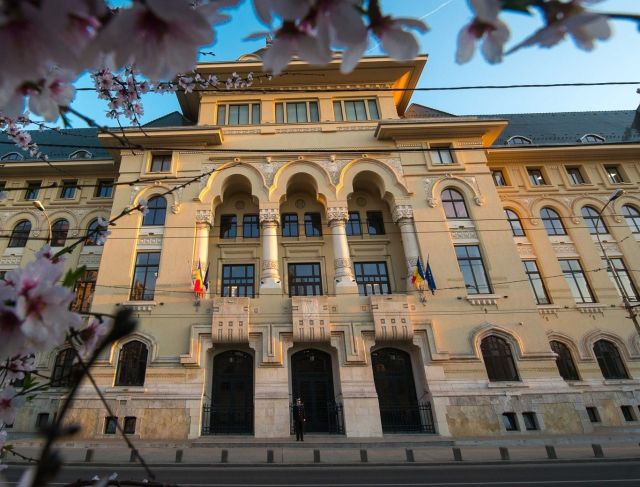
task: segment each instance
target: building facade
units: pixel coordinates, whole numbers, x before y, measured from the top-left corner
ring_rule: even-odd
[[[640,413],[640,340],[621,302],[623,291],[636,303],[640,281],[640,166],[638,162],[640,135],[633,111],[565,114],[456,116],[408,103],[426,62],[426,56],[403,64],[375,56],[364,59],[352,74],[340,75],[338,60],[321,69],[295,61],[281,78],[264,79],[251,90],[201,91],[178,95],[183,115],[173,113],[140,129],[127,129],[126,138],[145,150],[119,150],[108,136],[99,136],[111,158],[59,161],[51,164],[96,183],[49,213],[68,220],[70,228],[85,229],[96,214],[115,216],[145,198],[151,211],[121,218],[103,247],[87,245],[73,253],[69,266],[91,261],[98,270],[91,298],[92,311],[109,313],[119,306],[133,308],[140,322],[137,332],[113,345],[92,371],[116,416],[108,417],[90,384],[83,384],[70,415],[88,438],[103,438],[115,433],[115,423],[144,439],[194,439],[211,434],[247,434],[264,439],[290,435],[290,404],[298,396],[305,402],[309,432],[367,438],[405,431],[446,436],[507,435],[513,431],[573,434],[636,426]],[[59,381],[25,408],[13,429],[32,432],[38,422],[54,416],[72,368],[63,349],[37,359],[39,368]],[[66,177],[45,166],[22,168],[13,160],[1,169],[7,189],[40,180],[59,183],[44,196],[47,208],[56,207]],[[3,234],[12,236],[20,219],[31,222],[26,249],[46,224],[27,199],[18,193],[0,204]],[[261,68],[257,54],[229,63],[200,64],[198,72],[224,79],[234,71],[242,77]],[[10,241],[2,239],[2,269],[26,262],[29,255]],[[418,261],[431,269],[437,285],[435,295],[412,283]],[[209,287],[200,297],[192,291],[198,267]],[[115,181],[108,199],[97,195],[107,176]],[[621,291],[604,261],[605,250],[623,287]],[[626,190],[598,218],[614,190]]]

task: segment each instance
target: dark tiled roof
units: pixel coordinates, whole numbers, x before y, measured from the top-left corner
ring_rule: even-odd
[[[145,124],[143,125],[146,127],[155,127],[159,128],[168,127],[172,127],[191,126],[195,125],[192,121],[183,116],[179,111],[175,111],[170,113]]]
[[[91,128],[81,128],[79,129],[60,129],[60,131],[49,130],[37,131],[29,131],[33,142],[37,143],[41,152],[47,155],[50,160],[68,160],[70,155],[79,150],[86,150],[92,154],[92,159],[112,159],[107,150],[103,148],[97,137],[97,129]],[[30,157],[28,153],[20,149],[3,134],[0,134],[0,157],[8,153],[15,152],[23,156],[24,160],[35,160],[35,158]]]
[[[505,144],[510,137],[518,135],[530,138],[535,145],[558,144],[572,144],[579,143],[581,138],[587,134],[596,134],[604,137],[606,143],[640,142],[640,116],[635,110],[621,110],[619,111],[539,113],[482,115],[481,118],[490,118],[507,119],[509,124],[495,144],[500,145]]]
[[[412,103],[404,113],[404,118],[410,119],[417,118],[447,117],[451,117],[456,116],[446,112],[422,105],[414,103]]]

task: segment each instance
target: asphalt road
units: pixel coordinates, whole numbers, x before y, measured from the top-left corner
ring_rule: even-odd
[[[613,462],[602,462],[519,464],[501,465],[402,466],[306,466],[294,467],[272,466],[266,467],[240,466],[220,466],[210,467],[196,466],[152,467],[159,482],[172,483],[187,487],[304,487],[308,486],[355,487],[441,487],[445,486],[466,487],[492,487],[496,486],[543,487],[613,487],[640,486],[640,461]],[[108,476],[114,472],[118,473],[118,480],[141,480],[147,477],[139,466],[124,465],[107,467],[89,466],[67,466],[52,485],[64,485],[80,478],[89,479],[95,475]],[[21,474],[22,467],[11,466],[5,473],[9,485],[15,485]]]

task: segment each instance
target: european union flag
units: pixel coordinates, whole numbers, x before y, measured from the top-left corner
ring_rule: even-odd
[[[427,285],[433,296],[433,293],[434,295],[437,288],[435,280],[430,266],[429,259],[428,257],[426,265],[426,279]]]

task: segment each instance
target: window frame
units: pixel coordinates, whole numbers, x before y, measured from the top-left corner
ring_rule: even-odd
[[[75,312],[80,313],[86,313],[90,311],[97,281],[98,269],[87,269],[77,281],[74,285],[74,300],[71,304],[70,309]]]
[[[287,238],[291,237],[295,238],[299,237],[299,218],[297,213],[285,213],[281,215],[281,231],[282,237]],[[291,231],[294,230],[294,232]]]
[[[148,173],[170,173],[172,169],[172,153],[153,153],[150,155],[149,168]],[[159,161],[159,167],[154,167],[158,159]],[[166,169],[165,166],[168,162],[168,166]]]
[[[640,295],[636,286],[634,283],[622,257],[610,257],[609,260],[614,268],[616,273],[624,286],[624,290],[622,290],[620,288],[612,270],[610,269],[606,259],[602,259],[607,271],[608,276],[613,283],[621,298],[625,292],[630,302],[636,302],[640,301]]]
[[[348,211],[348,219],[345,226],[345,232],[347,237],[352,236],[362,236],[362,224],[359,211]]]
[[[230,264],[223,264],[221,272],[221,286],[220,293],[221,297],[246,297],[255,298],[255,264]],[[243,268],[244,272],[244,276],[240,277],[234,277],[233,274],[234,269],[238,269]],[[250,276],[248,275],[247,270],[251,269]],[[237,289],[234,296],[233,288]],[[226,275],[228,270],[229,275]]]
[[[525,273],[527,277],[535,299],[538,305],[547,305],[551,303],[547,289],[538,267],[535,259],[522,260]],[[541,287],[542,296],[539,296],[539,289],[535,284],[537,281]],[[533,271],[528,264],[532,264],[535,268]]]
[[[443,189],[440,195],[442,207],[444,211],[447,220],[469,220],[470,218],[469,213],[464,196],[458,189],[450,187]],[[462,207],[464,210],[464,215],[458,215],[459,203],[462,203]],[[452,210],[454,216],[450,216],[450,210]],[[459,196],[459,199],[455,199],[453,195]],[[445,198],[445,193],[447,194],[447,198]]]
[[[93,154],[87,150],[83,149],[79,149],[69,154],[69,159],[72,160],[77,160],[81,159],[84,160],[88,160],[93,158]]]
[[[275,102],[274,108],[276,124],[290,124],[313,123],[319,123],[320,119],[320,105],[319,101],[315,99],[309,100],[284,100]],[[306,121],[298,121],[298,105],[304,103],[306,107]],[[296,106],[296,121],[289,121],[289,112],[288,105],[295,104]],[[310,106],[315,105],[315,112]],[[279,109],[282,113],[278,113]]]
[[[96,189],[94,195],[95,198],[101,198],[105,199],[113,197],[114,181],[113,179],[98,179],[96,186]]]
[[[124,434],[128,434],[130,435],[135,434],[136,429],[137,425],[137,417],[135,416],[126,416],[124,419],[123,426],[123,430]],[[131,424],[133,424],[133,428],[131,428]]]
[[[588,304],[597,302],[589,282],[582,267],[580,260],[575,258],[573,259],[558,259],[562,271],[565,279],[571,291],[573,298],[577,304]],[[577,276],[581,277],[584,285],[581,285],[581,283]],[[568,266],[564,266],[565,262]]]
[[[431,163],[434,166],[449,166],[457,164],[457,160],[455,156],[455,149],[450,145],[436,145],[430,146],[428,151]],[[443,153],[448,157],[443,158]]]
[[[601,216],[599,216],[599,212],[593,207],[589,205],[586,205],[581,208],[581,214],[582,218],[585,222],[588,230],[591,235],[605,235],[610,234],[606,224]]]
[[[627,183],[627,180],[619,165],[613,164],[607,164],[609,165],[604,165],[604,169],[607,176],[607,179],[610,184],[614,185]],[[613,170],[615,172],[610,172]]]
[[[322,228],[322,217],[320,212],[304,212],[304,219],[305,237],[322,237],[323,233]]]
[[[105,417],[104,429],[104,433],[102,434],[109,435],[115,435],[117,432],[118,417],[116,416],[109,416]]]
[[[626,204],[621,207],[622,214],[632,234],[640,234],[640,211],[634,205]]]
[[[25,190],[24,199],[26,201],[34,201],[38,199],[39,192],[41,189],[42,181],[27,181],[27,189]]]
[[[70,346],[59,351],[56,355],[50,379],[51,387],[68,388],[72,386],[79,376],[81,372],[81,366],[79,364],[74,364],[76,355]]]
[[[379,210],[371,210],[366,212],[366,216],[367,234],[371,236],[375,236],[386,235],[386,231],[384,221],[384,215],[383,211]]]
[[[289,297],[298,296],[323,296],[322,268],[320,262],[289,262],[287,268]],[[297,276],[299,275],[291,270],[296,270],[300,266],[313,266],[313,270],[310,276],[304,275]],[[312,293],[308,293],[309,287],[313,288]],[[305,289],[303,293],[297,292],[301,289]],[[310,279],[318,278],[314,280]]]
[[[149,348],[143,341],[133,339],[123,344],[119,351],[116,373],[114,384],[117,387],[143,387],[146,379],[146,371],[148,366],[149,352]]]
[[[222,126],[237,126],[260,125],[262,116],[262,109],[260,101],[248,101],[246,102],[236,102],[218,103],[216,109],[216,124]],[[237,123],[230,123],[232,107],[238,107],[238,112]],[[245,106],[247,110],[247,123],[240,123],[240,108],[244,108]],[[256,107],[257,109],[257,121],[255,120],[256,116]],[[221,122],[221,110],[223,119]]]
[[[136,253],[136,258],[134,263],[133,276],[130,295],[131,301],[154,301],[156,286],[159,270],[161,252],[157,251],[140,251]],[[140,271],[143,273],[143,280],[140,288],[136,289],[136,277]],[[149,260],[150,256],[157,256],[157,264],[149,264]],[[144,264],[138,261],[145,255],[147,260]],[[149,287],[147,284],[148,282],[153,282]]]
[[[504,208],[506,218],[511,230],[512,236],[517,237],[526,237],[526,233],[525,231],[518,213],[510,208]]]
[[[511,345],[505,338],[492,334],[483,338],[480,345],[482,359],[490,382],[517,382],[521,380],[519,375]]]
[[[359,296],[380,295],[385,295],[392,294],[390,278],[386,261],[360,261],[353,263],[354,269],[354,274],[358,288]],[[365,266],[370,266],[375,264],[377,273],[375,274],[364,274]],[[379,292],[374,292],[377,284]]]
[[[260,231],[259,214],[253,214],[248,213],[243,215],[242,230],[243,228],[243,239],[251,239],[260,238]],[[247,221],[251,219],[253,221]]]
[[[168,204],[166,198],[160,195],[150,197],[147,203],[147,214],[143,215],[141,225],[142,227],[155,226],[164,226],[166,222],[167,208]]]
[[[559,213],[554,209],[546,206],[540,209],[540,218],[542,222],[546,232],[548,236],[566,236],[567,234],[566,228]]]
[[[509,185],[505,176],[503,169],[493,169],[491,170],[492,176],[492,178],[496,187],[504,187],[509,186]],[[499,177],[496,176],[499,175]]]
[[[68,220],[64,218],[59,218],[53,222],[51,226],[50,237],[50,247],[64,247],[67,239],[70,227],[70,224]]]
[[[454,248],[459,268],[465,283],[465,288],[468,295],[475,295],[492,294],[492,285],[484,263],[481,250],[479,245],[471,244],[466,244],[462,245],[454,245]],[[479,285],[477,270],[481,270],[485,284]],[[478,256],[469,256],[469,248],[477,249]],[[465,255],[459,255],[458,249],[465,249]],[[473,277],[473,283],[469,282],[467,277]],[[463,269],[462,263],[465,263],[465,268]],[[468,272],[464,271],[468,268]]]
[[[334,99],[332,102],[335,121],[340,122],[374,121],[380,120],[380,110],[377,98],[352,98]],[[353,119],[348,117],[346,103],[356,103],[361,102],[363,103],[365,118],[361,119],[357,118]],[[376,112],[374,117],[371,109],[372,103]]]
[[[27,245],[32,227],[33,227],[31,221],[24,219],[18,221],[14,226],[11,233],[7,247],[10,248],[23,248]],[[17,228],[22,225],[28,226],[28,230],[20,229]]]
[[[532,139],[524,136],[519,135],[515,135],[510,137],[507,141],[507,145],[516,146],[528,145],[532,145],[533,143]]]
[[[527,167],[526,169],[530,186],[534,187],[545,186],[549,185],[545,177],[543,169],[539,167]]]
[[[550,349],[556,354],[556,364],[560,376],[566,381],[580,381],[580,376],[572,354],[570,348],[564,343],[558,340],[550,340]]]
[[[63,179],[59,197],[60,199],[71,200],[75,199],[76,196],[76,192],[78,188],[78,179],[74,180],[64,180]]]
[[[581,166],[565,166],[565,171],[570,182],[574,186],[584,185],[588,184],[580,167]],[[576,179],[576,173],[578,177]]]
[[[237,214],[222,214],[220,217],[220,229],[219,238],[221,239],[228,240],[237,238]]]
[[[607,380],[627,380],[630,378],[627,366],[625,364],[622,356],[616,344],[606,339],[600,339],[593,343],[593,352],[604,379]],[[607,351],[603,350],[602,347],[610,347]],[[610,356],[605,356],[601,353],[611,354]],[[611,359],[616,363],[610,363]]]
[[[86,246],[102,246],[105,244],[98,244],[95,238],[97,235],[97,230],[99,226],[98,223],[99,218],[93,218],[89,223],[87,227],[87,238],[84,244]],[[94,234],[92,237],[92,233]]]
[[[24,156],[17,152],[13,151],[4,154],[0,157],[0,161],[20,161],[24,160]],[[17,157],[12,157],[12,156],[16,156]]]

